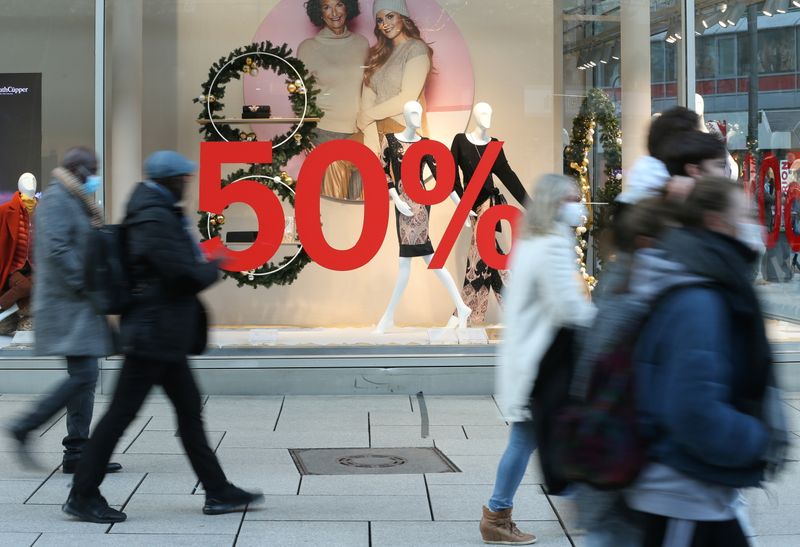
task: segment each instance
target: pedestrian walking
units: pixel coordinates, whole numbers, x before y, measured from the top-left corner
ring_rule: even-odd
[[[676,289],[660,299],[638,337],[634,358],[639,419],[643,435],[649,442],[649,461],[626,496],[629,506],[645,515],[643,546],[661,546],[667,537],[676,544],[698,547],[723,545],[733,547],[749,545],[737,516],[739,489],[759,485],[764,480],[766,468],[780,465],[788,441],[776,397],[771,352],[758,299],[750,282],[750,267],[757,257],[761,230],[741,188],[723,177],[696,180],[677,216],[683,226],[669,229],[660,245],[666,257],[687,273],[701,278],[702,283]]]
[[[93,198],[102,183],[97,173],[98,161],[93,150],[83,147],[75,147],[66,152],[60,166],[52,172],[53,181],[45,191],[36,209],[34,259],[36,266],[32,296],[35,334],[35,354],[46,356],[65,356],[68,377],[24,415],[10,425],[10,434],[17,443],[18,452],[24,463],[33,465],[29,441],[32,432],[43,425],[65,406],[67,433],[63,440],[64,450],[62,468],[63,473],[74,473],[89,437],[98,371],[98,358],[113,353],[112,333],[106,318],[93,307],[85,292],[84,261],[88,237],[92,229],[103,225],[103,217]],[[105,461],[104,472],[116,472],[122,469],[120,464]]]
[[[508,445],[499,463],[493,494],[483,509],[480,530],[483,542],[493,544],[530,544],[536,541],[535,535],[520,531],[512,519],[513,501],[536,445],[537,430],[534,426],[531,396],[541,363],[556,345],[569,344],[569,331],[565,328],[590,324],[595,310],[586,295],[586,290],[576,265],[574,227],[583,223],[588,214],[575,181],[561,175],[546,175],[536,183],[531,201],[527,204],[521,235],[515,245],[511,259],[512,280],[510,284],[505,312],[505,334],[497,369],[496,386],[499,404],[504,417],[512,423]]]
[[[242,510],[248,505],[263,502],[263,495],[245,491],[229,483],[207,439],[203,424],[201,398],[187,359],[187,355],[202,353],[206,346],[207,320],[203,306],[197,295],[219,279],[220,258],[207,261],[187,230],[190,224],[180,205],[187,182],[196,169],[196,165],[174,151],[158,151],[146,160],[145,169],[148,179],[138,184],[129,200],[123,228],[126,241],[125,253],[132,290],[132,302],[121,318],[122,349],[125,359],[110,407],[95,429],[76,472],[71,491],[63,511],[81,520],[102,523],[120,522],[127,518],[124,513],[108,506],[99,489],[104,477],[106,464],[123,433],[133,420],[154,385],[162,386],[176,412],[180,437],[188,458],[206,493],[203,513],[212,515]]]

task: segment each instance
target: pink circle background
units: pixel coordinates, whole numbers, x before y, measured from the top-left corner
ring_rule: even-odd
[[[466,41],[453,20],[435,0],[416,0],[408,3],[410,15],[420,29],[423,40],[431,45],[434,52],[433,61],[434,72],[429,78],[425,92],[427,111],[432,114],[439,112],[466,112],[465,125],[472,107],[474,98],[474,74]],[[253,42],[271,41],[276,47],[286,42],[294,55],[301,41],[316,35],[320,29],[310,23],[302,0],[281,0],[266,16],[253,37]],[[261,71],[258,76],[244,78],[244,104],[271,104],[273,117],[292,116],[283,79],[268,71]],[[372,12],[373,0],[361,0],[359,3],[361,14],[347,25],[349,29],[366,37],[372,46],[376,41]],[[255,125],[253,130],[260,140],[270,140],[275,136],[286,131],[288,127],[263,125]],[[286,170],[296,174],[304,158],[296,155],[289,163]],[[430,127],[435,131],[436,125],[429,116]]]

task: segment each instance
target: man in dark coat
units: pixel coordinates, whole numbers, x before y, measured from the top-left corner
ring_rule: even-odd
[[[218,280],[221,259],[207,260],[188,232],[189,224],[179,204],[186,184],[196,165],[174,151],[159,151],[150,156],[144,164],[148,179],[138,185],[129,201],[125,220],[126,256],[132,289],[133,302],[121,318],[121,339],[125,360],[110,408],[95,429],[76,472],[69,498],[63,507],[63,511],[84,521],[109,523],[125,521],[127,515],[108,506],[99,489],[105,474],[105,465],[125,430],[133,420],[154,385],[161,385],[175,408],[181,441],[193,468],[206,492],[205,514],[220,514],[244,509],[247,505],[264,501],[263,495],[245,491],[229,483],[207,439],[203,425],[201,397],[187,361],[188,354],[202,353],[206,346],[207,323],[204,309],[197,295]]]

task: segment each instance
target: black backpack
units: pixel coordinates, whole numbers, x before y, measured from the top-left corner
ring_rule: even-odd
[[[131,283],[126,261],[126,241],[124,225],[106,225],[90,231],[85,259],[85,270],[84,274],[85,290],[89,299],[98,312],[105,315],[120,315],[127,309],[131,302]]]

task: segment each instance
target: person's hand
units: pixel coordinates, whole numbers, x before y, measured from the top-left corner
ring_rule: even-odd
[[[477,218],[478,214],[471,210],[465,222],[464,226],[468,229],[472,228],[472,224],[471,219],[470,217],[474,217]]]
[[[219,267],[223,266],[232,259],[232,252],[224,246],[223,247],[215,248],[209,251],[204,249],[204,252],[208,261],[214,263]]]
[[[395,200],[395,205],[398,211],[402,214],[407,217],[413,217],[413,211],[410,205],[409,205],[401,199]]]

